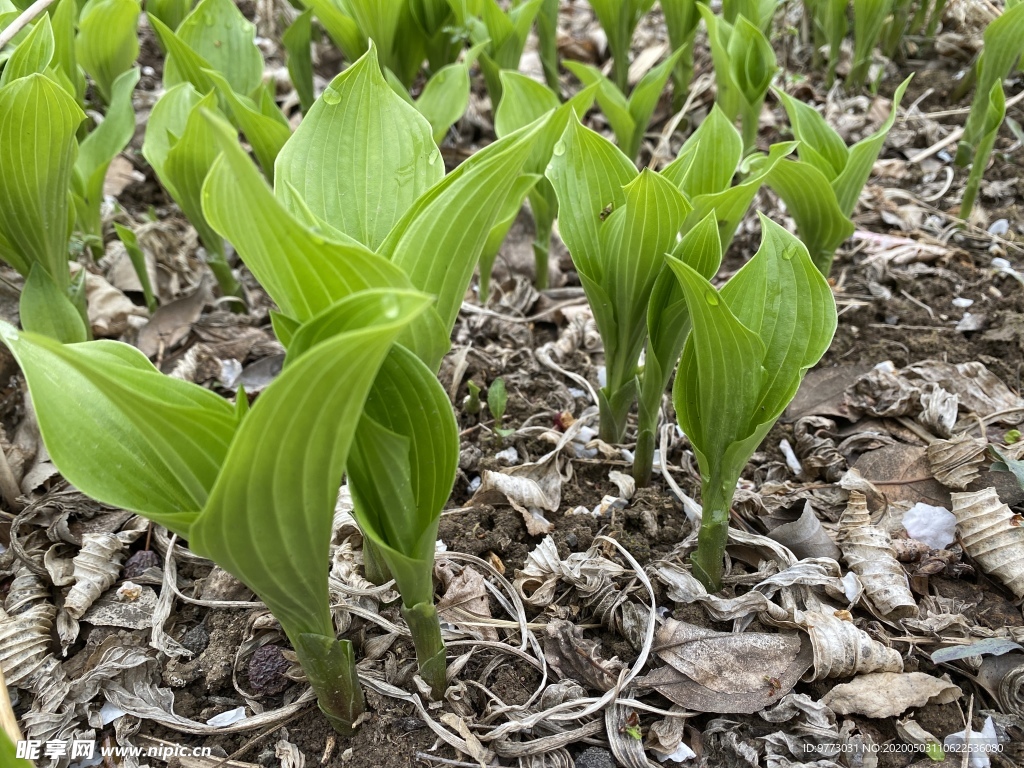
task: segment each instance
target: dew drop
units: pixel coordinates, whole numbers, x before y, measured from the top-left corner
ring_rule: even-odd
[[[439,155],[439,151],[435,149],[430,154],[428,158],[428,164],[432,166],[437,162]]]
[[[400,311],[399,301],[393,295],[384,295],[381,300],[384,317],[389,320],[393,320],[399,317]]]
[[[788,248],[784,248],[781,254],[782,258],[788,261],[792,260],[795,250],[794,248],[790,247]]]
[[[332,89],[328,89],[323,92],[322,98],[326,104],[333,105],[338,104],[341,100],[341,94],[336,90]]]
[[[719,298],[718,293],[713,288],[705,292],[705,298],[708,304],[716,307],[719,303]]]
[[[556,156],[561,156],[565,154],[566,149],[565,145],[563,141],[558,141],[553,148],[553,154]]]

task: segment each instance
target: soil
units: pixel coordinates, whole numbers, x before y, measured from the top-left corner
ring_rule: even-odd
[[[888,263],[867,239],[854,239],[839,249],[831,278],[840,308],[839,330],[819,369],[854,364],[868,368],[889,360],[898,368],[920,361],[979,362],[1019,394],[1024,363],[1024,285],[991,267],[994,256],[1022,263],[1024,236],[1022,153],[996,152],[985,179],[990,193],[970,226],[957,226],[951,216],[966,176],[958,169],[942,197],[926,203],[943,178],[905,159],[942,138],[932,133],[962,124],[964,113],[932,119],[925,131],[909,120],[899,123],[855,217],[859,232],[910,238],[941,247],[939,256]],[[512,577],[544,537],[530,534],[523,515],[507,504],[475,502],[471,484],[483,472],[509,466],[494,455],[513,447],[520,463],[537,460],[553,448],[528,426],[559,430],[565,412],[578,417],[589,403],[570,381],[539,365],[532,351],[558,338],[564,326],[562,312],[538,313],[570,297],[584,303],[567,251],[558,242],[552,255],[554,293],[519,302],[532,275],[532,222],[524,213],[503,246],[495,281],[501,297],[491,308],[514,322],[464,312],[455,333],[455,348],[442,369],[442,382],[450,387],[455,357],[471,344],[467,365],[453,396],[462,436],[460,472],[438,532],[449,551],[478,556]],[[282,739],[296,745],[309,765],[354,768],[404,768],[411,765],[474,764],[439,741],[411,704],[367,691],[368,714],[354,738],[339,737],[311,703],[281,725],[260,733],[195,737],[144,720],[139,733],[175,743],[212,747],[216,756],[269,767],[283,764],[274,747]],[[620,493],[608,470],[629,471],[626,460],[601,456],[575,460],[557,512],[546,514],[560,558],[588,550],[599,535],[615,539],[644,567],[668,557],[692,530],[683,507],[659,474],[624,507],[601,517],[571,512]],[[192,661],[161,659],[163,681],[174,688],[175,713],[200,722],[245,703],[232,679],[234,670],[242,690],[250,690],[245,668],[235,671],[236,650],[250,639],[252,612],[179,603],[167,626],[172,637],[196,650]],[[914,57],[889,66],[879,91],[888,96],[908,72],[916,75],[903,101],[921,115],[968,106],[969,100],[952,101],[950,93],[966,63],[963,58],[917,50]],[[533,667],[483,654],[468,661],[458,678],[469,683],[463,705],[478,716],[492,709],[495,700],[511,705],[526,703],[542,680]],[[1009,592],[974,569],[956,577],[940,574],[927,582],[934,596],[956,599],[967,622],[994,629],[1024,626],[1021,611]],[[126,185],[117,200],[125,220],[140,223],[150,217],[185,227],[183,218],[139,154],[141,130],[125,155],[144,179]],[[566,610],[601,644],[602,654],[632,665],[637,651],[611,627],[602,627],[586,606],[572,603],[529,614],[538,623]],[[461,408],[470,380],[483,387],[502,376],[510,396],[502,425],[516,432],[500,438],[492,417],[472,415]],[[892,642],[904,652],[907,671],[949,674],[973,698],[973,728],[980,731],[985,720],[980,711],[999,709],[988,694],[960,670],[933,666],[925,654]],[[753,491],[784,463],[779,440],[796,441],[791,423],[775,426],[743,477]],[[702,746],[704,766],[741,764],[726,738],[700,736],[721,715],[701,714],[687,720],[688,741]],[[24,415],[19,379],[8,355],[0,356],[0,420],[7,435],[13,435]],[[913,709],[913,718],[926,730],[940,736],[964,729],[965,700]],[[159,88],[163,57],[152,32],[143,26],[139,109]],[[451,132],[444,147],[449,164],[492,138],[478,121],[465,120]],[[699,499],[700,483],[686,440],[674,438],[667,458],[684,493]],[[412,644],[398,639],[379,666],[393,672],[392,683],[414,692]],[[902,743],[894,718],[878,719],[840,717],[877,743]],[[758,242],[756,227],[743,227],[721,273],[726,277],[751,256]],[[578,349],[561,364],[596,384],[601,355]],[[1011,729],[1012,741],[992,761],[999,768],[1024,764],[1024,732]],[[732,625],[712,621],[697,605],[677,605],[672,617],[712,629],[731,632]],[[317,75],[327,80],[344,66],[329,44],[317,43]],[[751,715],[725,717],[749,738],[780,729]],[[306,686],[295,681],[284,692],[254,699],[267,711],[292,703]],[[821,103],[828,93],[816,72],[792,72],[805,78],[801,97]],[[360,659],[378,633],[357,617],[351,633]],[[761,145],[780,140],[784,114],[770,99],[772,118],[762,130]],[[68,651],[69,658],[103,640],[105,630],[83,626],[83,634]],[[911,752],[885,752],[878,756],[882,768],[900,768],[924,757]],[[797,684],[795,691],[817,700],[846,679]],[[200,340],[194,331],[162,361],[168,371]],[[258,310],[234,328],[269,330],[264,296]],[[761,192],[756,205],[778,221],[786,218],[771,193]],[[969,312],[980,320],[968,330],[957,330],[965,312],[951,303],[954,298],[973,300]],[[207,567],[186,563],[178,567],[182,583],[207,577]],[[710,58],[702,40],[696,54],[698,76],[710,71]],[[568,756],[576,757],[591,743],[607,745],[604,736],[568,745]],[[429,710],[436,721],[444,713],[464,715],[448,701]],[[780,52],[780,59],[798,67],[806,49]],[[659,133],[671,116],[663,102],[651,130]],[[643,699],[654,708],[667,709],[673,704],[656,693]],[[13,301],[0,297],[0,316],[14,317]],[[987,228],[1005,218],[1006,234],[992,237]],[[763,534],[761,520],[744,514],[745,526]],[[657,39],[661,30],[642,27],[637,39]],[[0,528],[0,541],[10,545],[10,522]],[[491,596],[491,615],[505,616],[501,604]],[[672,604],[655,580],[658,605]],[[645,733],[657,717],[643,713],[640,721]],[[883,634],[864,613],[857,623]],[[695,104],[695,114],[708,109],[710,94]],[[215,307],[207,306],[196,328],[209,321]],[[55,477],[44,490],[51,494],[62,487]],[[565,15],[578,11],[580,3],[566,3]],[[1008,131],[997,147],[1012,147]],[[139,632],[134,642],[146,646],[146,633]],[[150,546],[146,536],[133,549]],[[239,264],[247,285],[255,284]],[[193,250],[185,261],[198,264]]]

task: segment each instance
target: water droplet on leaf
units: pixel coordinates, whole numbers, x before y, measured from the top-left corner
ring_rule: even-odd
[[[788,261],[792,260],[795,250],[796,249],[792,247],[787,247],[789,248],[784,248],[781,255],[783,259]]]
[[[400,308],[398,300],[393,296],[387,295],[381,298],[381,301],[384,317],[389,320],[396,319],[400,313]]]
[[[708,289],[705,294],[705,298],[708,304],[716,307],[719,303],[719,297],[717,292],[713,289]]]
[[[435,149],[430,154],[428,158],[428,164],[432,166],[435,164],[439,156],[439,151]]]
[[[326,89],[322,96],[324,102],[330,105],[335,105],[339,103],[341,99],[340,93],[333,89]]]
[[[558,141],[553,148],[553,154],[556,156],[561,156],[565,154],[566,149],[565,145],[563,141]]]

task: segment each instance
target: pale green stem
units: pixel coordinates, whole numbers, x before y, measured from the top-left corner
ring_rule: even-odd
[[[439,701],[443,698],[447,685],[446,674],[446,651],[441,635],[439,619],[435,605],[425,601],[412,607],[402,607],[402,614],[410,629],[416,652],[420,675],[430,687],[433,698]]]
[[[361,687],[357,676],[352,646],[349,641],[315,634],[298,634],[292,641],[301,666],[317,696],[319,707],[333,727],[342,735],[350,736],[353,732],[356,722],[364,710],[364,701]]]
[[[719,475],[713,475],[708,482],[702,482],[702,499],[703,511],[701,527],[698,536],[698,548],[691,557],[694,575],[710,593],[719,592],[724,568],[724,556],[727,542],[731,505],[736,486],[736,481],[723,480]]]

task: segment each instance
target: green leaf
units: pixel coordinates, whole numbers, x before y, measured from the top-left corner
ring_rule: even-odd
[[[864,83],[872,60],[872,55],[881,35],[885,21],[892,9],[893,0],[854,0],[854,57],[849,79],[851,85],[858,87]]]
[[[743,152],[742,137],[717,103],[681,148],[676,159],[663,170],[662,174],[676,185],[688,198],[719,193],[729,188],[740,162]]]
[[[608,38],[608,42],[614,61],[614,79],[618,88],[623,91],[627,88],[628,59],[633,32],[642,17],[654,5],[654,0],[592,0],[590,4]]]
[[[52,15],[52,24],[55,44],[53,60],[53,65],[63,73],[71,84],[71,94],[79,104],[83,103],[86,86],[84,74],[78,64],[75,39],[78,16],[78,0],[59,0]]]
[[[87,341],[89,334],[85,322],[65,291],[61,290],[41,265],[37,263],[33,266],[20,296],[19,311],[21,322],[25,330],[45,336],[67,344]]]
[[[543,120],[498,140],[475,154],[418,199],[391,231],[377,252],[404,271],[417,289],[437,297],[437,312],[447,336],[453,326],[471,277],[487,238],[544,126]],[[421,355],[431,369],[440,364],[440,356],[431,361]]]
[[[797,150],[800,160],[812,166],[821,172],[830,184],[842,173],[849,159],[849,151],[844,141],[815,108],[794,98],[780,89],[774,91],[781,101],[789,118],[794,137],[800,144]]]
[[[984,33],[983,48],[977,67],[978,77],[970,112],[956,159],[958,165],[964,166],[971,162],[973,155],[986,133],[986,125],[989,112],[988,100],[995,83],[1006,79],[1024,52],[1024,3],[1017,3],[1011,7],[1008,3],[1003,13],[989,24]]]
[[[55,43],[49,15],[43,14],[33,26],[27,37],[19,44],[10,57],[0,74],[0,87],[22,77],[36,73],[44,73],[49,66],[54,55]]]
[[[230,0],[201,0],[176,30],[175,35],[186,46],[208,63],[207,68],[216,70],[224,76],[235,93],[249,95],[260,85],[263,73],[263,57],[255,42],[255,26],[244,17],[236,4]],[[180,50],[173,50],[169,47],[165,63],[164,80],[165,87],[187,80],[200,87],[192,78],[191,68],[193,64],[181,60]]]
[[[102,235],[100,208],[103,197],[103,186],[107,171],[114,157],[125,148],[135,132],[135,115],[132,102],[132,95],[140,76],[139,68],[133,68],[119,75],[111,87],[110,104],[104,119],[80,144],[78,157],[75,163],[75,189],[77,198],[79,224],[83,232],[98,237]]]
[[[308,113],[314,102],[313,70],[311,56],[312,18],[312,9],[307,9],[295,19],[282,35],[281,41],[287,52],[287,66],[290,78],[299,97],[303,114]]]
[[[960,208],[960,216],[965,219],[969,216],[974,204],[979,187],[999,130],[1006,116],[1006,104],[1001,81],[997,81],[993,85],[987,101],[988,105],[988,111],[986,119],[985,133],[978,144],[967,183],[964,192]]]
[[[683,100],[693,72],[693,44],[700,17],[697,8],[698,0],[661,0],[661,5],[671,46],[674,51],[683,51],[673,72],[674,92],[674,110],[682,109]]]
[[[467,57],[467,61],[448,65],[439,70],[428,80],[415,104],[416,108],[427,120],[431,126],[434,143],[441,144],[452,125],[462,117],[469,105],[470,85],[469,66],[472,62]]]
[[[252,100],[235,93],[226,79],[214,70],[207,70],[206,74],[213,83],[230,110],[233,121],[239,127],[252,147],[254,154],[268,179],[273,180],[275,160],[283,147],[291,136],[291,130],[285,118],[275,106],[275,116],[265,115]]]
[[[67,248],[71,227],[69,187],[77,150],[74,133],[85,116],[74,100],[64,89],[42,74],[33,74],[14,81],[0,89],[0,196],[0,238],[8,244],[4,249],[11,266],[27,277],[34,263],[40,263],[61,289],[68,285]]]
[[[76,47],[78,60],[95,83],[104,101],[110,103],[112,85],[119,76],[132,67],[139,54],[139,41],[136,29],[140,12],[139,0],[88,0],[81,12]]]
[[[141,286],[146,304],[151,313],[157,309],[157,304],[146,263],[145,256],[139,244],[134,231],[114,221],[114,229],[125,248]]]
[[[180,137],[169,149],[164,160],[162,181],[198,232],[206,248],[213,253],[223,256],[225,250],[223,241],[205,216],[202,205],[202,192],[204,181],[219,153],[214,132],[204,117],[204,111],[216,109],[217,95],[212,91],[194,104],[189,113]],[[178,119],[180,104],[176,104],[169,119]],[[188,97],[181,95],[181,103],[188,101]]]
[[[176,85],[164,92],[152,109],[147,125],[142,150],[143,155],[169,193],[177,200],[178,193],[166,177],[165,165],[168,154],[183,133],[193,108],[199,103],[203,96],[188,82]]]
[[[444,176],[444,166],[427,120],[395,94],[382,75],[376,59],[376,48],[372,48],[364,57],[335,78],[282,149],[276,164],[277,193],[293,211],[290,190],[296,191],[314,215],[375,251],[412,204]],[[324,151],[330,147],[329,161],[325,162]]]
[[[211,169],[202,192],[203,210],[214,228],[233,244],[246,265],[286,316],[304,324],[345,296],[369,288],[408,288],[409,283],[400,270],[354,241],[339,243],[307,228],[283,208],[236,139],[232,127],[208,115],[207,121],[221,155]]]
[[[481,302],[486,303],[489,296],[490,277],[493,269],[493,265],[502,244],[520,212],[524,199],[544,177],[534,174],[522,174],[517,180],[508,198],[488,236],[486,243],[480,255],[479,268],[480,277],[479,296]]]
[[[335,4],[335,0],[301,0],[302,6],[312,10],[327,33],[342,52],[347,60],[354,61],[365,53],[368,46],[366,38],[360,34],[358,26],[353,18],[342,11],[340,7]]]
[[[634,130],[630,142],[625,149],[627,155],[635,158],[638,154],[643,138],[669,78],[680,58],[686,52],[679,48],[660,64],[647,72],[636,85],[631,93],[628,101],[629,111],[634,123]]]
[[[176,30],[191,11],[194,0],[147,0],[146,7],[147,13],[157,18],[171,30]]]
[[[213,68],[212,64],[195,51],[162,22],[154,16],[147,14],[147,18],[156,33],[162,47],[167,53],[163,78],[163,86],[168,92],[178,85],[185,82],[192,84],[201,94],[208,94],[215,87],[205,72]],[[173,59],[174,63],[173,71],[167,66]]]
[[[11,740],[4,729],[0,729],[0,762],[11,768],[34,768],[30,761],[17,757],[16,745]]]
[[[832,183],[841,210],[847,217],[851,215],[887,136],[895,122],[898,107],[913,75],[911,75],[898,86],[893,97],[893,103],[888,117],[876,132],[858,142],[850,148],[848,160],[844,169]]]
[[[189,532],[190,547],[215,561],[253,589],[291,634],[304,633],[334,637],[325,574],[328,565],[332,518],[340,483],[368,393],[391,346],[404,327],[429,307],[429,297],[404,298],[382,294],[379,316],[374,324],[329,337],[292,362],[258,399],[237,432],[207,504]]]
[[[396,579],[406,607],[432,602],[432,567],[440,513],[451,492],[458,463],[458,429],[448,397],[431,369],[406,349],[396,345],[384,363],[366,402],[366,409],[358,430],[349,471],[355,516],[362,530],[377,546]]]
[[[63,345],[49,338],[0,324],[0,337],[11,350],[25,374],[47,450],[61,474],[79,490],[97,500],[142,514],[186,537],[188,527],[205,502],[219,470],[236,427],[235,411],[229,403],[203,387],[166,376],[155,369],[140,351],[119,342],[100,341]]]
[[[768,175],[769,184],[785,203],[789,213],[795,220],[799,234],[822,273],[827,275],[830,270],[834,251],[856,230],[853,222],[843,214],[831,185],[826,178],[817,168],[802,161],[782,160]]]

